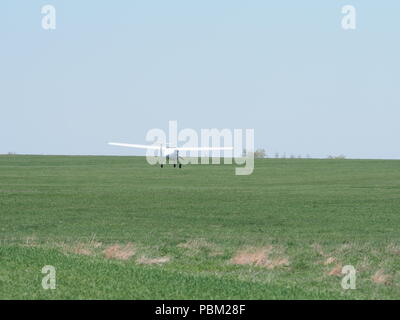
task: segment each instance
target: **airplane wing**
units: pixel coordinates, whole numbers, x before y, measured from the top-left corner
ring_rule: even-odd
[[[145,149],[149,149],[160,150],[160,146],[152,145],[147,145],[133,144],[119,143],[109,142],[108,144],[110,145],[126,147],[137,148]]]
[[[180,148],[173,148],[179,151],[205,151],[222,150],[233,150],[233,147],[184,147]]]

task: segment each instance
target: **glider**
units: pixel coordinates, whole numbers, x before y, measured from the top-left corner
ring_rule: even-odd
[[[168,163],[170,159],[177,161],[172,166],[182,168],[182,164],[178,162],[180,158],[179,153],[181,151],[202,151],[233,150],[233,147],[171,147],[167,145],[149,145],[133,144],[121,143],[109,142],[109,145],[125,147],[144,149],[159,150],[160,154],[160,157],[165,157]],[[163,162],[161,162],[161,168],[163,168]]]

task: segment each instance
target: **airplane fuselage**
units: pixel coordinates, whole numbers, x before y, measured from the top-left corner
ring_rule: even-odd
[[[161,156],[164,157],[166,157],[170,159],[175,160],[178,158],[178,152],[175,148],[171,148],[165,147],[167,148],[162,148],[162,152]]]

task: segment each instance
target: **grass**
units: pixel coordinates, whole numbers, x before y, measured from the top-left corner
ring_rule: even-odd
[[[256,159],[254,174],[247,176],[235,176],[233,165],[193,165],[178,169],[149,166],[143,157],[88,157],[0,155],[0,299],[398,299],[400,295],[400,169],[400,161],[368,160]],[[341,286],[341,266],[352,264],[357,270],[357,290],[343,290]],[[57,270],[57,290],[44,290],[41,286],[42,276],[41,267],[52,264]]]

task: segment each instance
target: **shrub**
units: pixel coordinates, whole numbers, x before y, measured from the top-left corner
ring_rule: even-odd
[[[345,155],[341,155],[335,156],[330,155],[327,157],[328,159],[341,160],[346,159]]]

